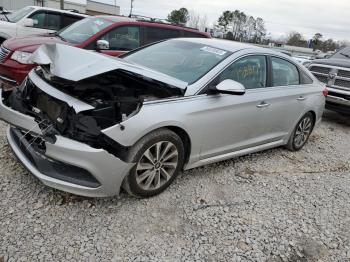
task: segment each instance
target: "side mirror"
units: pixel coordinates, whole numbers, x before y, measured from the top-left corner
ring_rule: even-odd
[[[96,49],[99,50],[108,50],[110,49],[110,45],[108,41],[106,40],[98,40],[96,44]]]
[[[29,27],[33,27],[35,24],[34,20],[30,18],[25,18],[23,19],[22,19],[20,23],[22,26]]]
[[[216,91],[219,93],[235,95],[244,95],[246,91],[244,86],[240,83],[230,79],[226,79],[219,83],[216,87]]]

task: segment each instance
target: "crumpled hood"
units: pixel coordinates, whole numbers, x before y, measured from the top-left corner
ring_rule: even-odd
[[[182,89],[186,89],[188,83],[182,81],[172,77],[139,65],[130,63],[121,59],[108,56],[95,52],[60,44],[45,44],[36,50],[31,57],[32,62],[39,65],[50,65],[50,73],[58,77],[73,81],[78,81],[97,75],[118,69],[127,71],[171,85]]]

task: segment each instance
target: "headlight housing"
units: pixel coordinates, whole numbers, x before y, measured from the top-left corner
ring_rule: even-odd
[[[16,51],[12,54],[11,59],[16,61],[22,64],[32,64],[31,60],[30,62],[30,58],[32,54],[33,53],[18,51]]]

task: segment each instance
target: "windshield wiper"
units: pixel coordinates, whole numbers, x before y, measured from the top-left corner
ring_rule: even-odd
[[[350,55],[342,53],[339,53],[342,55],[348,58],[350,58]]]

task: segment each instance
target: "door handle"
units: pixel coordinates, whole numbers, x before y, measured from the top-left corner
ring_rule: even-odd
[[[307,99],[307,97],[301,96],[296,99],[299,101],[303,101]]]
[[[261,103],[257,105],[257,108],[265,108],[271,105],[265,102],[261,102]]]

